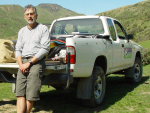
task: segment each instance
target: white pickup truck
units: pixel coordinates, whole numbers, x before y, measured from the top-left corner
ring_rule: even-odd
[[[51,85],[57,89],[66,88],[76,85],[77,87],[77,98],[81,98],[84,104],[88,106],[95,107],[100,104],[101,104],[105,94],[106,83],[105,78],[107,75],[115,73],[116,74],[124,74],[127,82],[131,83],[135,83],[140,81],[142,77],[142,47],[129,39],[133,39],[133,35],[127,35],[124,29],[118,20],[109,17],[103,16],[78,16],[76,17],[70,17],[62,18],[54,20],[50,27],[50,31],[51,39],[57,39],[65,41],[64,46],[65,44],[65,60],[60,60],[54,61],[46,59],[46,68],[43,75],[42,85]],[[3,81],[15,84],[16,80],[17,73],[18,67],[19,67],[17,63],[0,63],[0,81]],[[60,45],[58,44],[56,47]]]

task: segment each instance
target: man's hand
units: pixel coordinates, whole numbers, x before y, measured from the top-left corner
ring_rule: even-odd
[[[22,60],[21,56],[17,56],[17,61],[19,65],[20,71],[24,74],[28,72],[29,71],[28,67],[29,69],[30,63],[28,62],[23,64],[22,61]]]
[[[17,61],[19,65],[20,71],[24,74],[28,72],[29,70],[29,68],[31,64],[28,62],[23,64],[22,61],[22,60],[21,56],[17,56]],[[32,63],[38,62],[36,61],[39,61],[35,56],[31,59],[29,59],[33,62]]]
[[[19,64],[20,71],[24,74],[28,72],[29,70],[30,63],[28,62],[20,65]]]

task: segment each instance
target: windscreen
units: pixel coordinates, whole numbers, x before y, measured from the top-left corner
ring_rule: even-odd
[[[72,20],[68,20],[56,21],[53,26],[51,33],[51,35],[64,35],[62,34],[66,35],[69,34],[67,35],[78,34],[99,34],[104,33],[104,31],[102,23],[100,19],[70,19]]]

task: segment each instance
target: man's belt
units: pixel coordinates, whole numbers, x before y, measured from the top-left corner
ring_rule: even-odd
[[[22,57],[22,59],[30,59],[34,57],[32,57]]]
[[[32,57],[22,57],[22,59],[30,59],[34,57]],[[46,57],[45,55],[41,60],[45,59]]]

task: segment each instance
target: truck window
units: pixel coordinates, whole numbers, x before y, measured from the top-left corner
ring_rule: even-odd
[[[92,34],[100,34],[104,33],[104,30],[103,25],[100,19],[96,18],[91,19],[91,18],[89,19],[74,19],[66,20],[56,21],[56,22],[53,26],[51,34],[54,35],[59,35],[66,34],[64,35],[69,34],[69,35],[72,34],[76,33],[81,34],[83,33],[86,34],[84,33],[89,34],[87,33]]]
[[[56,34],[60,34],[59,33],[62,25],[60,23],[56,23],[54,28],[53,29],[53,34],[58,35]]]
[[[107,22],[108,24],[111,37],[113,40],[114,41],[116,41],[116,33],[114,27],[114,26],[111,19],[107,19]]]
[[[69,24],[67,24],[65,28],[66,34],[71,34],[73,30],[73,25]]]
[[[119,22],[115,21],[114,21],[117,32],[119,39],[126,39],[125,36],[126,38],[126,34],[122,26]]]

